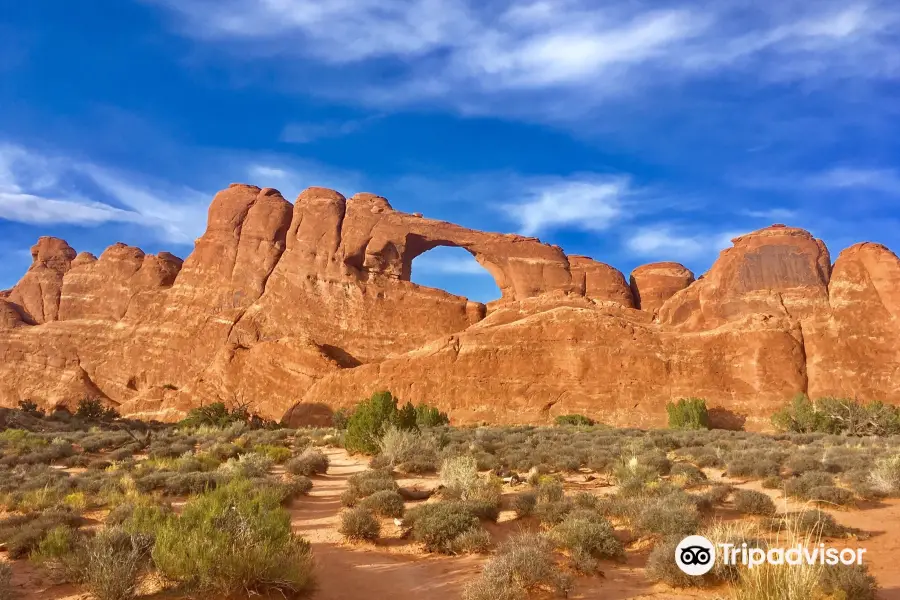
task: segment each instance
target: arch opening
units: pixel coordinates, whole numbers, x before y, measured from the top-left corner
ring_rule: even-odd
[[[484,303],[499,299],[502,294],[492,274],[480,264],[471,253],[460,247],[438,246],[419,255],[413,259],[410,268],[410,281],[419,285],[440,289],[454,295],[463,296],[471,300]]]

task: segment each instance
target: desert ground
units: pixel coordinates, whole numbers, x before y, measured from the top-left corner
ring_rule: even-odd
[[[7,579],[0,597],[33,600],[68,599],[302,597],[323,600],[366,598],[556,598],[779,598],[779,578],[769,591],[753,588],[738,571],[691,579],[673,570],[667,542],[697,531],[711,537],[761,540],[774,545],[785,539],[865,550],[865,570],[850,569],[791,598],[900,599],[900,497],[897,453],[900,439],[792,433],[770,435],[731,431],[623,430],[594,425],[388,429],[372,454],[345,449],[354,430],[261,428],[235,422],[222,427],[124,424],[120,421],[81,422],[77,417],[36,417],[9,410],[3,416],[0,540]],[[235,576],[182,549],[198,539],[188,527],[200,499],[234,488],[247,497],[268,490],[276,500],[254,515],[283,515],[284,532],[273,536],[289,546],[286,563],[273,567],[229,541],[238,563],[256,565]],[[512,548],[541,548],[517,565]],[[241,525],[273,531],[275,521],[254,521],[252,516]],[[243,511],[241,499],[231,495],[224,511]],[[215,528],[231,531],[227,514],[212,519]],[[98,539],[117,539],[106,556]],[[237,540],[252,547],[260,541],[252,535]],[[132,567],[119,565],[125,555],[136,557]],[[193,572],[210,569],[209,578],[195,578]],[[523,567],[534,570],[520,586]],[[172,527],[179,540],[165,545]],[[280,556],[278,547],[263,544],[267,552]]]

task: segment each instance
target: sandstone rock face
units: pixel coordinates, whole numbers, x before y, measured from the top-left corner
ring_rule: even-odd
[[[585,297],[595,300],[614,302],[628,308],[634,308],[635,304],[632,291],[621,272],[613,267],[584,256],[570,255],[569,262],[574,282]]]
[[[31,249],[33,263],[23,278],[12,290],[8,299],[18,305],[28,320],[38,324],[57,320],[63,278],[76,256],[75,252],[65,241],[50,237],[42,237]]]
[[[661,262],[639,266],[632,272],[630,280],[630,287],[632,291],[635,306],[645,311],[652,312],[658,311],[667,300],[694,282],[694,274],[681,264],[672,262]]]
[[[678,263],[657,263],[635,268],[629,285],[619,270],[584,256],[566,256],[560,248],[521,236],[480,232],[394,210],[386,199],[369,193],[346,197],[325,188],[308,188],[292,205],[273,189],[236,183],[213,198],[206,230],[185,262],[170,254],[146,255],[138,248],[116,243],[98,257],[77,253],[61,240],[43,237],[33,249],[34,264],[14,288],[0,296],[0,404],[10,406],[26,397],[48,407],[98,395],[133,416],[178,419],[191,407],[214,401],[249,402],[261,415],[294,423],[326,423],[331,409],[350,406],[373,391],[389,389],[405,400],[426,401],[449,411],[453,421],[546,422],[559,413],[580,412],[613,425],[659,425],[665,423],[665,402],[683,396],[703,396],[724,424],[764,428],[771,413],[798,392],[900,401],[900,260],[882,245],[860,244],[842,252],[832,270],[825,245],[803,230],[776,225],[738,238],[700,280]],[[410,282],[413,259],[438,246],[464,247],[494,278],[503,296],[489,306]]]

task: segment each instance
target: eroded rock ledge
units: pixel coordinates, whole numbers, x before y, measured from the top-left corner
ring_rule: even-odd
[[[178,418],[190,407],[215,400],[252,402],[265,417],[300,416],[351,404],[373,391],[389,388],[401,397],[437,404],[456,421],[542,422],[562,412],[582,412],[613,424],[660,425],[666,400],[685,395],[703,396],[727,420],[762,427],[771,412],[798,392],[900,402],[900,259],[884,246],[864,242],[842,252],[833,266],[826,246],[804,230],[777,225],[737,238],[701,279],[678,263],[656,263],[636,268],[628,280],[614,267],[527,237],[483,232],[394,210],[386,199],[369,193],[346,198],[332,189],[308,188],[291,204],[275,189],[234,184],[213,198],[206,230],[185,262],[170,254],[146,255],[140,249],[117,243],[98,257],[77,253],[63,240],[42,237],[32,249],[33,265],[13,289],[0,293],[0,403],[10,406],[27,397],[47,407],[98,394],[135,416]],[[503,297],[489,306],[410,282],[412,260],[436,246],[464,247],[494,277]]]

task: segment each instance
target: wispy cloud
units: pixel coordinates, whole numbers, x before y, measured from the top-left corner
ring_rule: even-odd
[[[160,239],[179,244],[190,244],[203,230],[210,196],[189,188],[150,183],[122,172],[57,156],[46,156],[18,145],[0,144],[0,219],[33,224],[58,223],[87,226],[116,222],[142,225],[155,232]]]
[[[591,231],[605,230],[622,215],[623,204],[627,198],[636,194],[627,177],[587,175],[556,179],[545,182],[537,180],[523,190],[524,198],[522,202],[514,204],[504,204],[502,208],[510,219],[518,222],[520,232],[525,235],[533,235],[550,230],[567,228]]]
[[[900,194],[900,172],[890,168],[866,167],[849,167],[839,166],[827,170],[812,172],[796,172],[780,175],[758,175],[738,179],[737,183],[749,188],[778,190],[803,193],[808,192],[837,192],[859,190],[893,195]]]
[[[635,255],[646,258],[682,261],[688,261],[711,254],[731,246],[731,240],[741,234],[736,232],[715,232],[689,233],[685,231],[683,227],[667,224],[657,224],[639,228],[625,239],[626,247]]]
[[[307,144],[321,139],[343,137],[359,131],[363,129],[379,117],[370,117],[363,119],[354,119],[338,121],[310,122],[293,122],[286,125],[282,131],[280,138],[282,142],[297,144]]]
[[[726,73],[743,73],[745,85],[824,78],[892,78],[900,75],[900,61],[896,54],[900,9],[885,0],[758,3],[674,0],[666,3],[638,2],[599,5],[591,0],[573,0],[483,3],[470,0],[322,0],[316,2],[281,0],[147,0],[171,9],[183,34],[239,52],[241,59],[277,59],[285,69],[296,70],[300,64],[343,68],[341,79],[323,78],[306,92],[341,95],[355,102],[391,104],[421,101],[448,102],[458,109],[477,112],[509,111],[530,106],[542,115],[557,104],[554,116],[575,118],[580,111],[609,97],[672,82],[708,79]],[[508,98],[524,95],[529,100],[513,107]],[[389,68],[358,69],[372,64]]]

